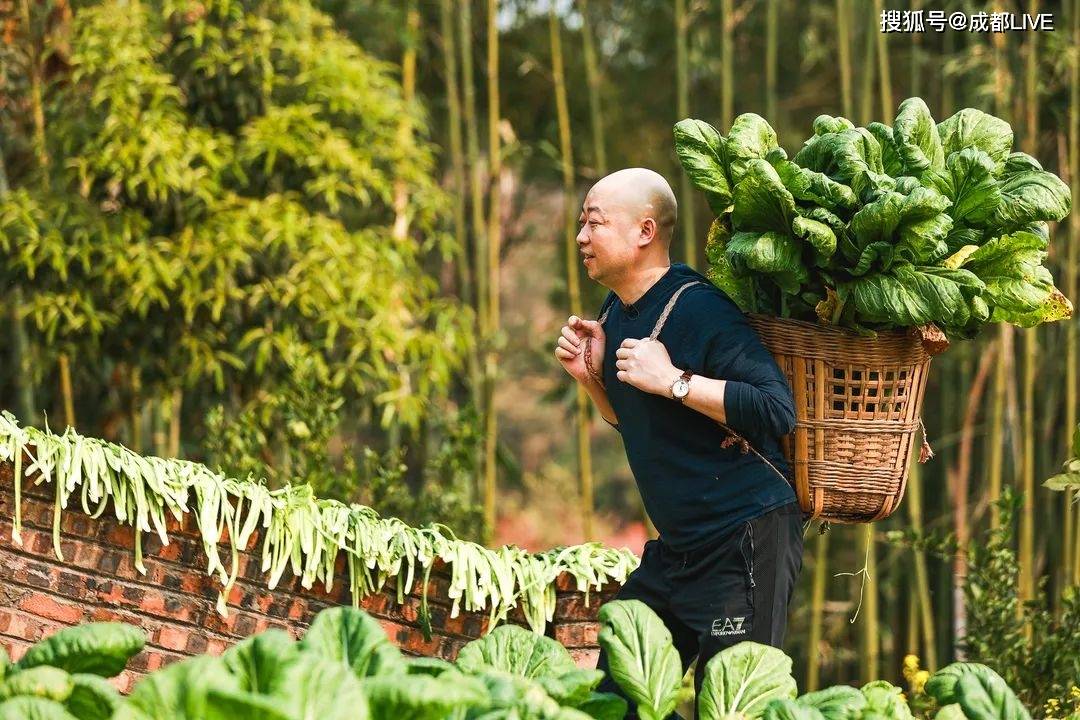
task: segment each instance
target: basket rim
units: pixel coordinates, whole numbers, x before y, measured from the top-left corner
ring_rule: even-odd
[[[744,313],[750,319],[814,331],[842,336],[855,340],[874,342],[879,338],[862,335],[851,329],[835,325],[819,322],[813,322],[791,318],[784,318],[762,313],[748,313]],[[914,328],[875,330],[876,336],[883,336],[907,339],[921,342]]]

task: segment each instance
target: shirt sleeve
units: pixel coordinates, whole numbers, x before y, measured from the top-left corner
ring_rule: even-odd
[[[737,311],[724,314],[723,323],[713,334],[706,344],[705,368],[707,376],[726,381],[724,397],[726,424],[740,434],[783,436],[793,431],[795,424],[794,402],[788,381],[743,314]]]

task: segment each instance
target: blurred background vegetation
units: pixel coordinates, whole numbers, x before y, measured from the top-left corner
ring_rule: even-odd
[[[363,502],[417,524],[439,519],[467,536],[540,547],[597,539],[638,548],[648,531],[617,434],[597,419],[551,354],[559,326],[572,311],[592,318],[606,291],[582,278],[572,245],[577,209],[590,183],[614,168],[645,165],[665,175],[679,194],[681,234],[672,259],[701,266],[709,210],[684,181],[671,145],[673,122],[692,115],[726,130],[739,112],[758,112],[772,124],[790,155],[819,113],[890,123],[902,98],[921,95],[940,121],[962,107],[977,107],[1011,121],[1020,147],[1076,188],[1080,126],[1080,2],[921,0],[535,0],[277,0],[0,0],[0,338],[0,407],[13,409],[23,423],[76,428],[144,452],[195,458],[237,475],[313,484],[322,495]],[[1079,638],[1080,523],[1069,499],[1040,486],[1067,456],[1068,434],[1077,421],[1077,320],[1024,332],[1005,326],[935,359],[924,415],[936,457],[913,475],[902,512],[875,527],[868,546],[857,527],[808,536],[805,569],[791,615],[787,645],[806,687],[900,674],[901,657],[915,651],[931,669],[964,652],[974,659],[1008,656],[1029,701],[1054,695],[1035,686],[1058,671],[1080,677],[1080,645],[1049,646],[1045,636]],[[881,10],[1052,12],[1054,32],[884,34],[879,31]],[[1077,302],[1077,212],[1051,243],[1050,265],[1066,294]],[[969,558],[971,541],[998,551]]]

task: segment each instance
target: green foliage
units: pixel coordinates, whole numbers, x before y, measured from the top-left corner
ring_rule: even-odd
[[[504,626],[463,648],[455,665],[435,658],[405,658],[392,646],[378,623],[358,609],[334,608],[322,611],[299,643],[281,631],[270,631],[251,637],[228,650],[222,657],[200,656],[172,664],[141,679],[127,698],[120,698],[101,676],[74,675],[44,664],[15,674],[24,677],[25,692],[0,703],[0,719],[129,720],[338,720],[393,717],[405,720],[586,720],[620,720],[627,712],[626,702],[618,696],[593,691],[602,673],[575,667],[566,650],[554,641],[516,626]],[[698,710],[702,720],[764,719],[774,720],[911,720],[912,714],[900,689],[880,680],[857,689],[840,685],[796,698],[790,658],[776,648],[745,641],[718,653],[709,663]],[[641,603],[614,601],[601,610],[605,645],[614,663],[636,664],[637,672],[624,670],[612,676],[627,693],[671,711],[657,681],[637,675],[650,670],[649,659],[666,656],[672,640],[656,630],[660,620]],[[956,662],[931,677],[925,686],[940,717],[949,720],[1023,720],[1030,717],[1001,677],[984,665]],[[647,706],[638,705],[641,717],[661,717]]]
[[[396,647],[391,644],[376,620],[358,609],[345,607],[327,609],[320,613],[307,631],[298,648],[302,651],[310,651],[322,657],[339,662],[350,669],[358,677],[398,674],[402,671],[402,656]]]
[[[683,119],[674,128],[676,150],[691,181],[705,193],[717,218],[707,248],[712,280],[747,311],[835,323],[862,330],[938,325],[950,335],[973,336],[987,323],[1003,321],[1026,327],[1071,317],[1072,305],[1057,289],[1044,263],[1048,244],[1047,222],[1061,221],[1070,211],[1070,194],[1064,183],[1027,154],[1012,152],[1013,132],[1006,122],[970,107],[937,124],[920,97],[902,102],[892,127],[877,122],[858,129],[845,119],[822,116],[814,122],[814,133],[790,161],[766,121],[751,113],[737,117],[727,138],[702,120]]]
[[[744,641],[725,649],[709,660],[705,668],[705,675],[698,701],[699,712],[708,716],[718,718],[737,713],[749,718],[762,717],[768,704],[774,699],[794,699],[797,693],[796,683],[791,674],[791,659],[778,649],[748,641]]]
[[[926,684],[926,692],[932,696],[943,706],[958,704],[964,716],[970,720],[995,720],[1001,718],[1020,720],[1030,720],[1030,715],[1001,677],[987,666],[971,663],[955,663],[944,668],[933,676]]]
[[[1045,487],[1054,490],[1077,493],[1077,499],[1080,499],[1080,425],[1078,425],[1073,434],[1072,440],[1071,457],[1063,463],[1062,472],[1051,477],[1044,482]]]
[[[1077,699],[1069,694],[1080,674],[1080,590],[1075,587],[1064,589],[1059,600],[1060,613],[1055,616],[1046,593],[1038,592],[1034,601],[1023,603],[1018,599],[1019,568],[1012,545],[1012,521],[1019,499],[1013,493],[1007,493],[1000,504],[1002,511],[1000,528],[979,542],[973,542],[970,549],[970,563],[965,591],[967,610],[967,630],[963,642],[967,657],[974,662],[992,663],[1026,707],[1039,708],[1053,702],[1060,708],[1073,708]],[[1025,634],[1025,626],[1030,627],[1030,637]]]
[[[365,446],[356,458],[353,452],[331,452],[346,424],[347,412],[340,394],[315,380],[311,372],[299,371],[282,385],[262,388],[243,407],[231,412],[224,404],[212,408],[206,417],[208,463],[227,476],[263,478],[272,489],[289,484],[309,484],[320,497],[359,503],[379,508],[381,512],[418,525],[439,521],[455,528],[465,537],[478,537],[481,522],[480,511],[471,497],[477,471],[476,461],[481,438],[475,413],[467,410],[436,413],[426,421],[429,432],[440,441],[422,467],[415,469],[420,483],[408,476],[403,447],[381,453]]]
[[[866,696],[858,689],[848,686],[835,686],[829,688],[805,694],[796,699],[798,703],[816,709],[827,720],[858,720],[867,704]]]
[[[94,397],[137,370],[144,396],[161,397],[182,386],[197,397],[242,404],[262,388],[284,388],[301,372],[371,425],[416,428],[424,416],[446,398],[470,346],[471,310],[440,295],[428,267],[456,250],[443,227],[450,204],[437,182],[436,159],[420,105],[405,102],[391,66],[371,57],[337,31],[331,19],[303,0],[269,3],[178,0],[146,5],[103,0],[80,4],[61,33],[37,32],[51,23],[48,6],[31,4],[33,31],[21,31],[11,60],[16,74],[63,69],[44,86],[43,109],[46,166],[36,162],[30,113],[7,112],[30,104],[29,87],[22,79],[10,85],[0,126],[12,191],[0,200],[0,282],[22,289],[23,304],[12,309],[8,292],[0,310],[26,319],[43,346],[34,350],[49,361],[59,351],[73,356],[81,397]],[[396,183],[403,183],[411,235],[394,237]],[[413,132],[403,143],[397,125],[407,117]]]
[[[638,715],[645,720],[663,720],[675,709],[683,673],[680,658],[674,647],[670,633],[661,620],[642,602],[635,600],[607,602],[600,610],[601,629],[599,635],[599,643],[607,656],[611,675],[636,706]]]
[[[483,637],[466,644],[460,652],[457,661],[458,667],[468,672],[478,672],[485,667],[531,679],[543,676],[558,677],[576,668],[568,651],[558,642],[550,638],[539,636],[514,625],[502,625]]]
[[[108,677],[118,674],[130,658],[142,650],[146,636],[138,628],[122,623],[94,623],[61,630],[30,648],[15,665],[15,671],[23,671],[40,666],[49,666],[59,668],[71,673],[85,673]]]

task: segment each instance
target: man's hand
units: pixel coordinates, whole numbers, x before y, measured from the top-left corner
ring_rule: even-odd
[[[568,319],[567,324],[562,327],[555,354],[566,371],[578,382],[587,382],[593,379],[585,365],[584,352],[586,338],[591,338],[591,351],[592,370],[601,375],[606,341],[606,336],[599,321],[585,320],[572,315]]]
[[[665,346],[657,340],[627,338],[616,351],[617,378],[643,391],[670,397],[670,387],[683,372],[673,366]]]

